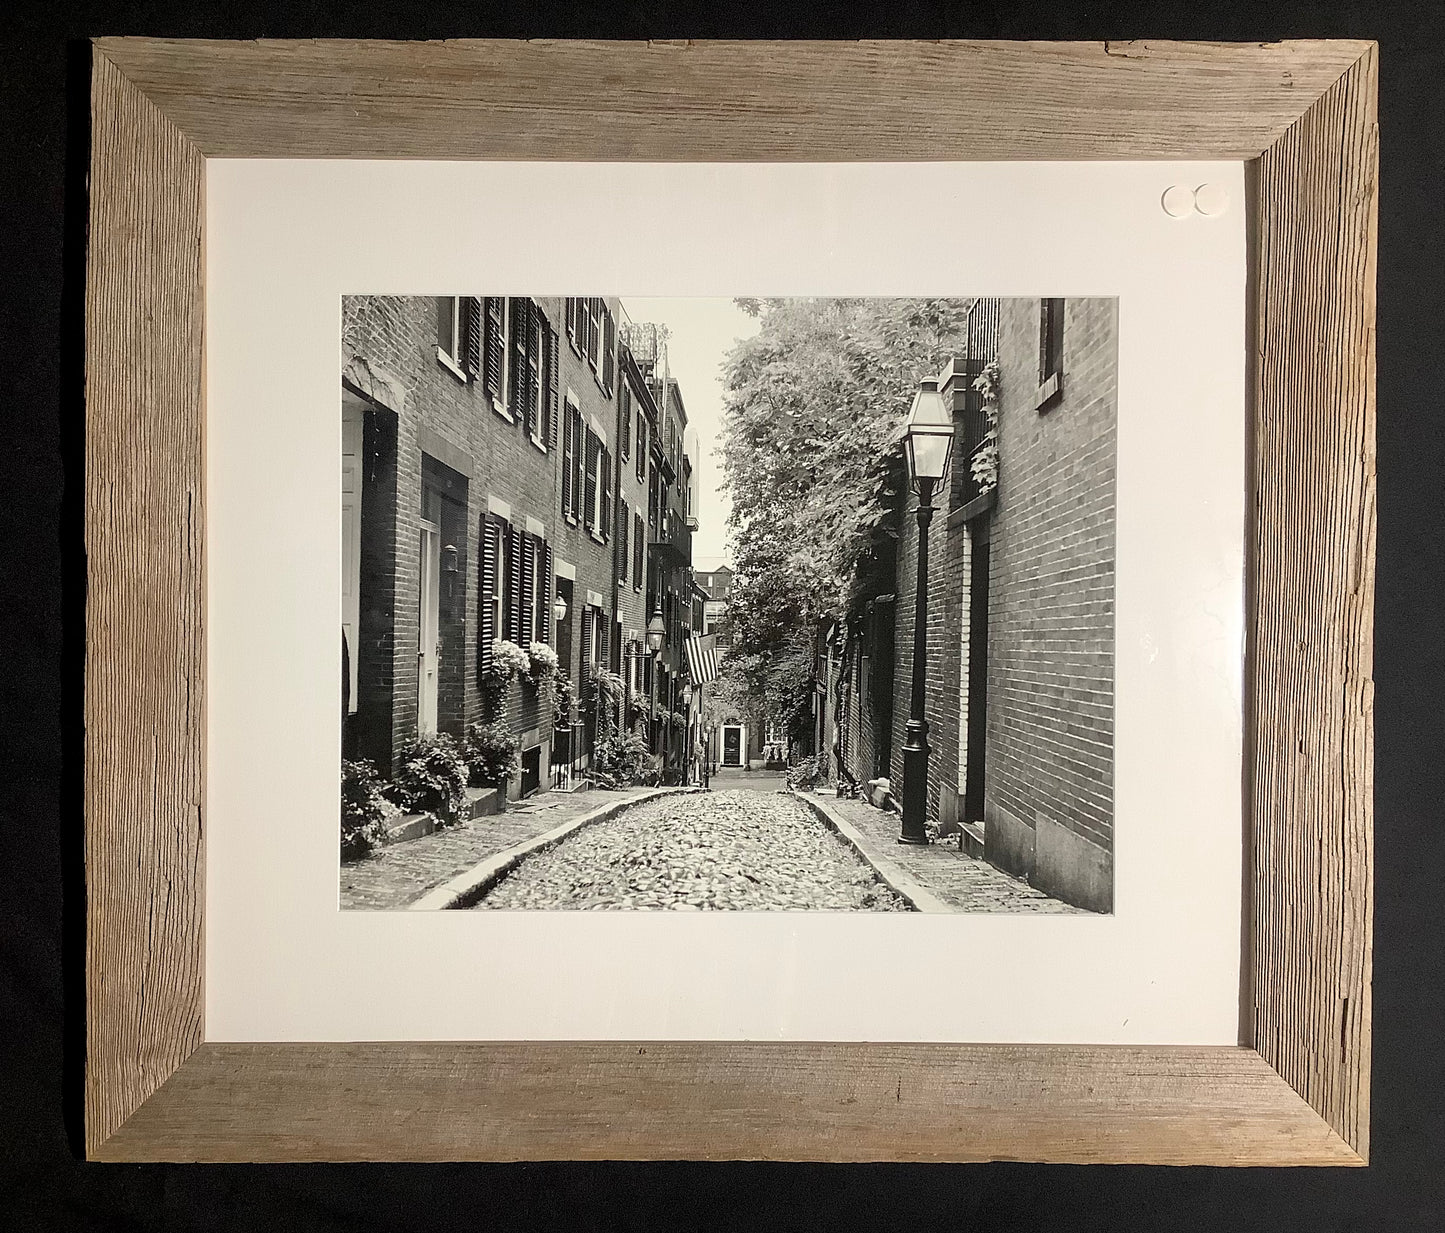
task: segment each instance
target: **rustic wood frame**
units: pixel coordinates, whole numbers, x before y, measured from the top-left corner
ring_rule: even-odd
[[[85,789],[88,906],[86,1130],[89,1155],[104,1160],[691,1158],[1128,1161],[1227,1164],[1364,1164],[1368,1155],[1372,838],[1372,664],[1377,50],[1372,42],[1328,41],[1260,45],[939,43],[234,42],[101,39],[93,47],[87,342],[86,533],[88,556]],[[891,1044],[525,1043],[217,1044],[202,1039],[204,785],[203,198],[206,157],[548,158],[678,160],[1215,158],[1248,160],[1252,238],[1252,470],[1246,910],[1240,1046],[1214,1048]]]

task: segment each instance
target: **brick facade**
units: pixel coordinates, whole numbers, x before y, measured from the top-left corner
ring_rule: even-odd
[[[990,357],[998,359],[998,481],[993,487],[968,482],[970,441],[960,432],[950,474],[939,487],[929,533],[928,662],[924,710],[929,729],[928,817],[945,834],[962,829],[988,860],[1063,900],[1098,911],[1112,910],[1113,860],[1114,523],[1117,392],[1117,303],[1114,299],[1017,300],[991,301],[988,352],[946,369],[940,387],[962,425],[975,377]],[[896,519],[896,561],[858,590],[847,620],[819,650],[821,736],[838,760],[839,777],[867,781],[886,764],[895,797],[901,797],[907,720],[910,712],[918,552],[917,499],[910,495]],[[885,656],[878,634],[878,615],[891,610],[891,650]],[[891,707],[878,706],[879,678],[887,668]],[[1045,386],[1043,369],[1060,372],[1056,382]],[[970,676],[978,693],[970,722]]]
[[[996,507],[991,518],[986,833],[989,858],[1058,897],[1101,911],[1112,907],[1115,502],[1117,391],[1117,300],[1101,298],[1063,300],[1061,396],[1039,409],[1040,301],[1004,300],[1000,336],[1000,476]]]
[[[620,307],[616,300],[594,301],[596,339],[571,328],[573,304],[563,299],[464,301],[480,320],[495,309],[510,324],[519,305],[524,324],[506,337],[508,366],[525,375],[529,356],[537,366],[530,403],[503,378],[497,398],[482,374],[487,357],[439,355],[439,303],[435,297],[349,296],[343,299],[343,399],[364,410],[359,632],[356,713],[346,723],[347,756],[371,758],[388,774],[395,754],[418,735],[421,569],[420,548],[424,508],[438,526],[442,550],[438,608],[437,728],[459,736],[470,722],[497,718],[521,738],[533,774],[545,789],[554,718],[535,687],[515,680],[497,697],[480,684],[487,625],[480,601],[486,523],[510,527],[517,543],[551,548],[552,576],[538,563],[544,595],[527,585],[531,608],[520,628],[553,642],[581,700],[587,696],[587,651],[582,642],[588,607],[597,612],[603,663],[611,660],[617,615],[636,625],[639,606],[633,587],[619,588],[614,557],[620,481],[630,510],[638,506],[619,455]],[[572,518],[563,500],[564,425],[569,405],[611,463],[604,481],[606,519]],[[552,599],[560,588],[568,600],[567,617],[553,622]],[[538,341],[528,353],[510,351],[515,339],[534,336]],[[555,416],[550,411],[547,376],[555,386]]]

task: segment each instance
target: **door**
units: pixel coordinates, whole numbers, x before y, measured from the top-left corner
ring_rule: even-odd
[[[364,426],[364,407],[353,396],[345,395],[343,403],[342,451],[342,631],[347,652],[343,693],[347,701],[346,712],[353,714],[358,710],[359,610],[362,493],[362,461]]]
[[[723,727],[723,765],[728,766],[741,766],[741,744],[742,730],[739,726],[729,725]]]
[[[423,519],[420,525],[419,594],[418,703],[418,734],[424,736],[434,734],[437,729],[439,654],[440,545],[439,526],[434,522]]]
[[[972,546],[969,594],[969,640],[967,654],[968,687],[966,721],[967,740],[963,811],[963,821],[982,824],[984,817],[989,584],[990,542],[985,534],[976,537]]]

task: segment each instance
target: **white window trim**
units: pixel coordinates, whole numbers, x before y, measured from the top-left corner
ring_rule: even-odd
[[[440,343],[436,344],[436,357],[449,372],[461,382],[468,382],[467,371],[461,365],[461,350],[463,342],[461,323],[461,295],[441,295],[437,299],[450,299],[452,308],[451,330],[452,338],[452,347],[450,352]]]

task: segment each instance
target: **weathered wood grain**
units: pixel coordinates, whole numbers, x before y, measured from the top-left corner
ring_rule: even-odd
[[[1370,50],[1258,162],[1254,476],[1253,697],[1253,1045],[1364,1157],[1368,1154],[1372,916],[1372,651],[1375,543],[1375,312],[1377,177],[1376,55]]]
[[[1251,1049],[1167,1048],[739,1043],[518,1043],[206,1045],[100,1150],[102,1159],[236,1160],[357,1160],[400,1155],[415,1160],[635,1159],[912,1160],[920,1161],[1031,1160],[1277,1165],[1360,1162],[1358,1157]]]
[[[1054,43],[969,42],[629,42],[462,40],[443,42],[282,41],[232,42],[105,38],[98,45],[208,156],[606,160],[831,160],[1252,158],[1271,145],[1366,49],[1360,41],[1211,44],[1149,41]]]
[[[93,1152],[171,1073],[201,1040],[204,630],[202,580],[202,156],[104,56],[93,62],[89,258],[86,298],[86,547],[88,559],[85,782],[87,895],[87,1141]]]
[[[87,625],[88,1153],[110,1159],[693,1157],[1121,1160],[1228,1163],[1363,1163],[1368,1144],[1371,804],[1370,647],[1374,557],[1374,398],[1375,54],[1370,43],[1298,43],[1261,46],[1046,44],[240,44],[104,39],[95,56],[87,333]],[[201,1045],[204,611],[202,601],[202,187],[204,156],[812,159],[1260,157],[1254,169],[1254,525],[1251,603],[1251,896],[1246,1027],[1253,1049],[759,1044],[471,1044]]]

